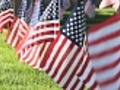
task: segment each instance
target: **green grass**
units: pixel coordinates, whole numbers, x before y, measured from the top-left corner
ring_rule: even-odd
[[[56,83],[53,82],[43,71],[39,71],[34,69],[27,65],[20,63],[20,62],[17,57],[15,53],[13,48],[5,43],[4,40],[6,32],[2,33],[4,34],[0,34],[0,90],[63,90],[57,86]],[[87,24],[91,24],[98,23],[106,19],[112,15],[114,11],[111,9],[100,10],[96,9],[96,17],[92,19],[87,19]],[[66,12],[65,17],[66,19],[69,16],[70,12]]]
[[[18,60],[13,48],[12,48],[5,43],[4,40],[5,36],[5,32],[2,34],[0,34],[0,90],[62,90],[42,71],[39,71],[34,69],[27,65],[20,63],[20,61]]]

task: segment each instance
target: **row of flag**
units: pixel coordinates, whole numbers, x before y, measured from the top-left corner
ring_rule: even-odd
[[[58,85],[65,90],[82,90],[86,87],[91,90],[120,90],[120,33],[120,13],[118,13],[102,23],[93,26],[89,28],[88,32],[86,34],[86,29],[87,29],[85,21],[84,4],[83,0],[77,0],[76,4],[71,14],[63,26],[60,26],[60,12],[59,14],[60,6],[60,0],[51,0],[47,7],[45,9],[42,0],[36,0],[33,5],[33,0],[21,0],[21,3],[17,15],[14,15],[13,8],[11,0],[3,0],[0,4],[0,31],[2,32],[4,27],[7,25],[10,28],[8,28],[5,41],[13,47],[15,48],[17,54],[20,61],[28,64],[32,67],[37,69],[45,71],[47,75],[51,77]]]

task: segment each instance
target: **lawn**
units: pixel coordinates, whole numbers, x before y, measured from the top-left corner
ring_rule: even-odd
[[[43,71],[39,71],[34,69],[27,65],[20,63],[19,60],[18,60],[13,48],[5,43],[4,40],[6,32],[6,30],[4,33],[0,34],[0,90],[63,90],[57,86],[56,83],[53,82]],[[97,9],[96,10],[96,17],[93,19],[87,19],[87,24],[92,24],[100,22],[104,20],[113,14],[113,10],[112,9],[102,10],[101,11]],[[68,11],[66,14],[66,18],[69,14],[69,13]]]

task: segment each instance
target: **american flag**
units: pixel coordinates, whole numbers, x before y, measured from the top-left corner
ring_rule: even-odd
[[[38,0],[36,3],[35,1],[34,10],[31,18],[30,25],[33,27],[38,23],[40,18],[43,13],[45,8],[43,4],[43,0]]]
[[[48,6],[45,10],[44,12],[40,18],[40,22],[35,25],[35,26],[28,36],[27,38],[28,38],[22,47],[23,48],[27,46],[33,45],[34,44],[38,44],[46,42],[50,42],[53,41],[56,36],[56,34],[59,30],[60,26],[59,21],[59,13],[58,15],[59,11],[58,0],[52,0]]]
[[[96,17],[95,16],[95,1],[97,0],[87,0],[86,4],[85,5],[85,10],[84,8],[86,15],[90,18]]]
[[[11,26],[8,31],[6,37],[5,41],[9,44],[14,47],[17,47],[20,41],[25,38],[25,37],[29,31],[29,27],[25,22],[25,21],[20,19],[17,17],[15,17],[12,24],[11,25]]]
[[[1,0],[0,3],[0,31],[1,33],[5,25],[6,26],[8,23],[9,25],[12,21],[14,16],[13,11],[14,13],[13,9],[13,5],[11,1],[12,0]]]
[[[67,21],[64,25],[61,30],[57,35],[57,36],[54,41],[50,43],[49,49],[46,54],[44,58],[41,62],[40,64],[40,68],[45,71],[48,75],[49,76],[61,87],[65,90],[83,90],[84,88],[84,84],[82,79],[81,81],[77,75],[77,74],[81,67],[82,62],[86,61],[87,59],[87,55],[85,42],[86,32],[86,26],[85,19],[84,8],[83,4],[84,5],[83,1],[79,0],[78,0],[77,4],[73,10],[72,14],[70,16]],[[91,90],[98,90],[97,83],[93,81],[93,83],[91,80],[92,84],[88,85],[88,88],[91,88]],[[95,87],[93,88],[92,87]]]
[[[54,31],[58,31],[60,28],[59,24],[59,20],[58,15],[59,17],[58,10],[59,0],[52,0],[43,14],[40,18],[41,22],[39,22],[33,29],[32,27],[26,38],[22,41],[21,42],[17,48],[16,50],[20,60],[22,60],[22,61],[27,63],[33,67],[36,68],[40,69],[39,65],[41,61],[45,55],[51,42],[51,40],[53,40],[53,38],[51,39],[46,39],[48,38],[47,35],[48,33],[48,37],[50,33],[51,35],[51,36],[55,34]],[[46,14],[48,15],[45,15]]]
[[[21,0],[21,2],[18,8],[17,12],[17,16],[21,19],[25,20],[26,23],[29,23],[33,12],[34,2],[34,0]]]
[[[92,61],[92,64],[96,74],[96,77],[97,81],[101,88],[101,90],[120,90],[120,13],[117,14],[113,16],[109,19],[104,22],[101,23],[90,28],[90,30],[88,32],[88,44],[89,60]]]

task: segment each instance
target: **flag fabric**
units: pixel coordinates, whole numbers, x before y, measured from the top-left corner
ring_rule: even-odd
[[[22,44],[22,48],[27,47],[25,46],[29,46],[31,45],[40,43],[49,42],[53,41],[56,36],[56,34],[59,30],[60,26],[59,21],[59,13],[58,15],[59,11],[58,13],[59,7],[58,8],[59,3],[58,5],[58,0],[52,0],[48,6],[45,10],[44,12],[40,18],[40,22],[36,24],[33,30],[31,31],[30,32],[25,43],[24,44],[23,46]]]
[[[27,34],[29,30],[29,26],[25,23],[25,21],[20,19],[17,17],[15,17],[11,26],[7,33],[5,41],[8,43],[6,44],[9,44],[14,47],[16,48],[19,44],[19,42],[23,39],[24,39]]]
[[[40,69],[39,64],[40,66],[41,61],[45,55],[48,49],[49,49],[48,47],[55,37],[56,36],[55,34],[59,31],[60,27],[59,20],[59,13],[58,15],[59,5],[58,7],[59,0],[52,0],[45,10],[45,11],[41,17],[40,18],[41,21],[36,25],[35,26],[33,29],[31,26],[31,29],[27,35],[27,37],[23,40],[21,42],[17,48],[16,51],[18,55],[20,60],[23,62],[27,63],[33,67],[39,69]],[[52,35],[52,38],[49,39],[49,35],[51,37]]]
[[[13,20],[14,14],[12,13],[14,13],[13,9],[13,5],[11,1],[12,0],[1,0],[0,5],[0,31],[1,33],[5,25],[6,26],[8,24],[10,24]]]
[[[119,90],[120,88],[120,13],[117,13],[117,14],[113,16],[109,19],[104,22],[101,23],[90,28],[90,30],[88,30],[88,47],[89,57],[89,61],[92,61],[92,65],[94,69],[96,74],[96,78],[99,85],[101,89],[102,90]]]
[[[14,17],[14,20],[11,24],[10,28],[7,33],[5,41],[9,44],[16,48],[20,41],[25,38],[25,37],[28,32],[29,29],[30,31],[29,25],[27,23],[27,18],[26,13],[30,11],[28,10],[31,10],[32,4],[30,3],[33,3],[33,0],[29,1],[25,0],[22,0],[20,5],[18,9],[17,16]]]
[[[21,0],[21,2],[19,6],[17,11],[17,15],[15,16],[17,16],[21,19],[25,20],[26,23],[29,23],[33,12],[34,4],[34,0]]]
[[[112,6],[115,10],[115,12],[116,10],[117,12],[120,7],[120,0],[102,0],[99,6],[100,10],[101,9]]]
[[[85,5],[85,9],[84,10],[86,14],[89,18],[91,18],[95,17],[95,0],[87,0],[87,1]]]
[[[49,76],[61,87],[65,90],[83,90],[84,88],[84,84],[82,79],[81,81],[77,75],[77,74],[81,67],[82,62],[86,61],[87,59],[86,44],[85,46],[86,28],[85,17],[83,1],[79,0],[78,0],[77,4],[74,8],[72,13],[65,24],[64,25],[61,30],[57,35],[57,36],[54,41],[50,43],[49,48],[49,49],[46,54],[44,58],[41,62],[40,64],[40,68],[45,71],[48,75]],[[96,82],[92,81],[91,80],[92,84],[89,84],[88,87],[89,88],[92,90],[99,90]]]
[[[43,13],[45,8],[43,4],[43,0],[39,0],[35,2],[34,9],[31,19],[30,24],[33,28],[39,21],[40,17]]]

